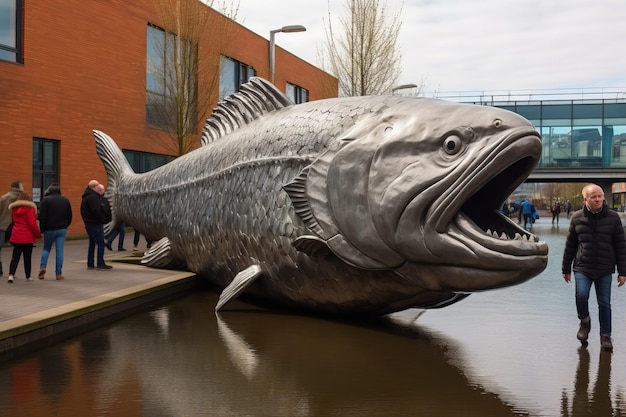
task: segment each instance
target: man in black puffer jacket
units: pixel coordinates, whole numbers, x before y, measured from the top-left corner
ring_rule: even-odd
[[[603,350],[612,351],[611,326],[611,283],[616,264],[618,273],[618,288],[626,283],[626,244],[623,226],[617,213],[609,209],[604,199],[604,193],[601,187],[595,184],[589,184],[583,188],[582,192],[585,204],[583,208],[572,215],[563,255],[562,270],[564,280],[569,283],[571,279],[572,261],[575,281],[576,305],[580,326],[577,337],[586,347],[591,325],[588,302],[591,285],[594,285],[598,302],[601,346]]]
[[[81,216],[85,225],[86,231],[89,237],[87,264],[87,269],[109,270],[113,268],[105,264],[104,257],[105,241],[103,224],[107,222],[102,207],[102,202],[104,191],[104,187],[96,180],[91,180],[88,186],[83,193],[81,203]],[[96,252],[95,261],[94,260],[94,251]]]

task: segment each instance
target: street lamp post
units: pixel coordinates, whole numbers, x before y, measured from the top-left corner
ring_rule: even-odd
[[[270,31],[269,53],[270,73],[270,80],[272,84],[274,83],[275,63],[275,42],[274,40],[275,34],[280,32],[287,33],[307,31],[305,27],[301,25],[288,25],[281,28]]]
[[[399,85],[395,87],[392,88],[392,95],[395,95],[395,92],[398,90],[408,89],[413,88],[417,88],[417,85],[412,83],[411,84],[407,84]]]

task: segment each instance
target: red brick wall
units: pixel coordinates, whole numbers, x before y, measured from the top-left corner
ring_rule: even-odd
[[[79,211],[81,195],[88,181],[94,178],[106,183],[106,174],[95,150],[92,129],[102,130],[112,136],[121,148],[158,153],[168,153],[156,139],[161,133],[145,126],[145,112],[146,26],[148,22],[160,24],[152,0],[64,0],[62,8],[56,1],[25,1],[24,20],[24,65],[0,62],[0,195],[7,191],[12,180],[22,180],[27,191],[32,191],[32,141],[35,137],[60,141],[60,183],[63,194],[69,197],[76,216],[69,234],[84,234]],[[235,23],[230,40],[221,43],[214,40],[221,35],[219,29],[200,46],[201,54],[207,54],[216,60],[220,52],[256,68],[258,76],[269,78],[268,41]],[[337,96],[337,79],[277,47],[276,52],[276,84],[282,91],[287,80],[309,90],[309,100]],[[199,132],[204,122],[203,116],[199,122]],[[207,8],[206,13],[216,13]]]

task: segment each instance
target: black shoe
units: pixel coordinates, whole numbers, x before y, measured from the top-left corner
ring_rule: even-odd
[[[87,268],[91,270],[94,269],[94,265],[88,265]]]
[[[124,248],[120,248],[117,250],[121,252],[122,251],[126,251],[126,249]]]
[[[96,269],[101,270],[109,270],[113,268],[114,267],[104,264],[102,265],[98,265],[96,268]]]
[[[591,327],[591,325],[590,320],[586,322],[581,320],[579,330],[577,334],[577,339],[581,341],[585,341],[589,338],[588,337]]]
[[[105,245],[107,249],[112,251],[112,247],[110,243],[106,243]]]
[[[606,335],[602,335],[601,338],[601,349],[604,351],[608,351],[612,352],[613,350],[613,346],[611,337]]]

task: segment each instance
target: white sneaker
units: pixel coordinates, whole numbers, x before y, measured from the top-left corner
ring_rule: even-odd
[[[11,275],[9,275],[8,279],[8,283],[12,283],[14,282],[13,280],[13,276]]]

